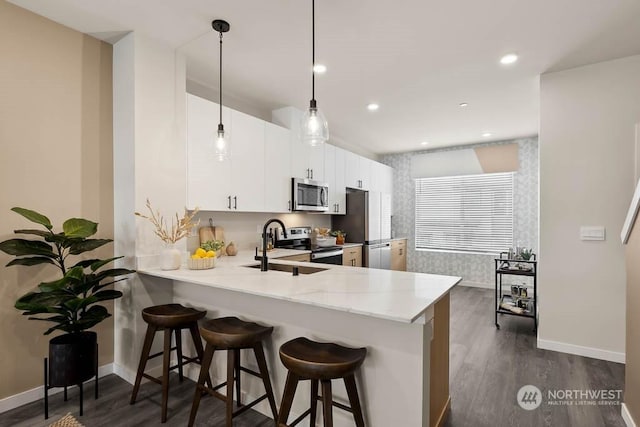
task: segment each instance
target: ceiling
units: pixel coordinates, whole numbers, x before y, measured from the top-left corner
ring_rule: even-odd
[[[636,0],[393,0],[317,0],[316,5],[316,59],[329,69],[315,79],[317,103],[328,119],[331,135],[376,154],[417,150],[534,135],[538,130],[540,74],[640,53],[640,2]],[[311,96],[311,2],[302,0],[133,0],[10,0],[16,4],[68,26],[107,40],[118,32],[136,30],[186,52],[189,78],[214,89],[218,83],[218,42],[209,22],[217,18],[228,20],[232,29],[224,37],[224,92],[265,111],[289,105],[305,109]],[[521,59],[510,67],[499,64],[500,56],[515,51]],[[377,112],[369,112],[365,106],[372,101],[381,105]],[[470,104],[465,109],[458,106],[463,102]],[[489,131],[492,137],[480,136]]]

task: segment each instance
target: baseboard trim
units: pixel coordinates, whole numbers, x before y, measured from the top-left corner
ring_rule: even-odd
[[[624,421],[627,427],[637,427],[637,425],[634,421],[625,403],[622,403],[621,408],[621,414]]]
[[[490,283],[484,283],[471,281],[463,280],[459,283],[459,286],[474,287],[476,288],[493,289],[495,288],[495,285]]]
[[[0,400],[0,414],[10,410],[41,399],[44,397],[44,386],[41,386],[4,398]],[[110,363],[99,367],[98,372],[98,376],[101,378],[107,375],[114,373],[114,364]],[[64,390],[61,388],[53,388],[49,390],[49,396],[56,394]]]
[[[625,353],[611,351],[588,347],[542,339],[538,338],[537,341],[537,347],[540,349],[550,350],[565,353],[571,354],[619,363],[625,363]]]

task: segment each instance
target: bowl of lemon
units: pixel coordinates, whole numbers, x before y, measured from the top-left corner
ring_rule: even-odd
[[[216,252],[212,250],[206,250],[202,248],[197,248],[191,256],[188,261],[188,268],[194,270],[198,270],[211,269],[215,267]]]

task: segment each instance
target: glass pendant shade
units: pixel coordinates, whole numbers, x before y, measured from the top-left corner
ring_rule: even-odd
[[[231,150],[229,134],[224,132],[225,131],[222,125],[219,125],[215,142],[215,147],[214,147],[216,159],[221,162],[228,160],[231,156]]]
[[[301,121],[301,139],[302,143],[312,146],[318,146],[328,141],[329,137],[328,123],[323,114],[316,106],[310,106],[303,115]]]

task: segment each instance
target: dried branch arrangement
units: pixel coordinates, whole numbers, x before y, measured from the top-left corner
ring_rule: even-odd
[[[194,216],[198,213],[199,209],[197,207],[190,215],[186,207],[182,218],[179,218],[176,212],[174,220],[172,217],[170,230],[168,224],[160,213],[159,211],[154,211],[148,198],[145,205],[150,212],[150,217],[135,211],[135,215],[147,219],[153,224],[155,228],[154,232],[163,242],[172,244],[189,235],[193,227],[197,226],[200,221],[194,222],[193,221]]]

